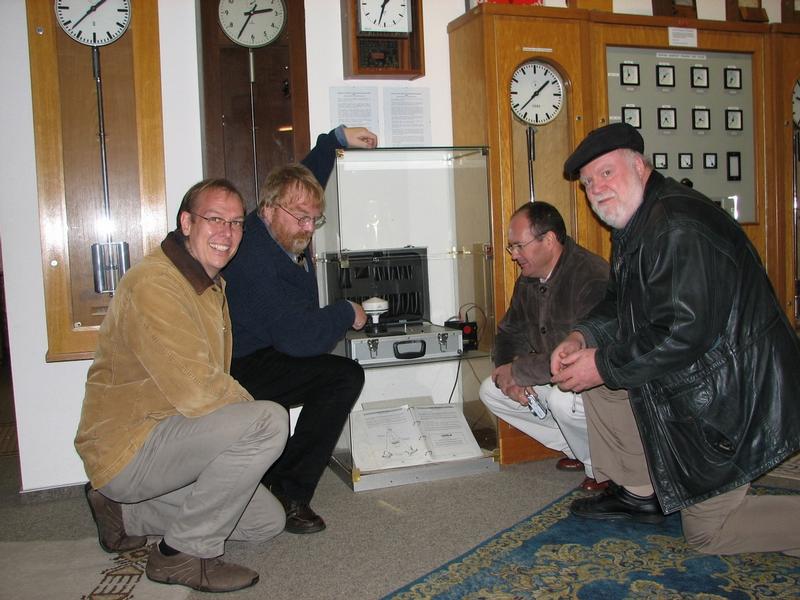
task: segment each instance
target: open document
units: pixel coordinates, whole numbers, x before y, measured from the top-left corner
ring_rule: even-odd
[[[401,406],[392,408],[355,411],[350,414],[353,464],[363,472],[390,468],[480,457],[482,453],[458,405],[445,404],[425,406]]]

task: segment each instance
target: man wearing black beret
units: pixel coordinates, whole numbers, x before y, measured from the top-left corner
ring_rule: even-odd
[[[749,483],[800,449],[800,344],[776,297],[756,251],[738,224],[707,197],[655,171],[644,154],[644,142],[636,129],[622,122],[592,131],[565,162],[565,174],[571,179],[579,178],[593,211],[613,229],[612,272],[606,296],[551,354],[552,381],[565,389],[583,393],[595,478],[612,480],[602,494],[572,502],[571,513],[585,518],[606,519],[623,518],[652,523],[659,506],[666,514],[680,510],[684,534],[691,547],[706,554],[777,551],[800,557],[800,495],[748,496]],[[600,384],[629,391],[629,402],[613,401],[591,391]]]

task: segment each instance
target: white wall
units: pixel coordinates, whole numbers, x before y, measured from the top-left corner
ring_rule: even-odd
[[[3,246],[4,278],[22,474],[22,489],[26,491],[85,482],[82,464],[73,447],[73,436],[78,422],[88,361],[45,363],[47,345],[38,215],[25,0],[3,0],[0,4],[0,81],[5,82],[0,123],[3,139],[0,149],[0,176],[6,187],[0,203],[0,240]],[[447,23],[464,12],[464,0],[424,0],[426,76],[415,81],[343,81],[339,3],[334,0],[305,0],[309,88],[310,124],[313,135],[330,129],[329,87],[355,85],[428,87],[431,93],[431,145],[449,145],[452,141],[450,106]],[[159,0],[160,31],[168,222],[172,223],[183,191],[202,176],[197,60],[196,15],[194,0]]]

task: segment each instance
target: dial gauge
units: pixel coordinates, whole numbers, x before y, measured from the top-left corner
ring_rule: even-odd
[[[677,129],[677,110],[673,107],[660,107],[658,110],[658,129]]]
[[[702,66],[692,66],[690,70],[690,84],[692,88],[709,88],[709,71],[708,67]]]
[[[286,23],[286,11],[283,0],[220,0],[218,7],[218,16],[220,25],[227,37],[237,44],[251,48],[262,47],[275,41],[281,33]]]
[[[738,67],[726,67],[724,70],[724,88],[728,90],[738,90],[742,88],[742,70]]]
[[[561,111],[563,104],[564,86],[561,78],[553,67],[543,62],[534,60],[521,64],[511,77],[509,95],[512,111],[519,119],[528,124],[535,125],[544,125],[555,119]]]
[[[55,0],[55,11],[57,22],[64,32],[79,43],[91,46],[104,46],[112,43],[124,34],[130,24],[131,12],[129,0]]]
[[[675,69],[674,65],[668,64],[658,64],[656,67],[656,82],[659,87],[675,87]]]
[[[620,66],[620,80],[622,85],[627,86],[636,86],[640,85],[640,76],[639,65],[635,63],[622,63]]]

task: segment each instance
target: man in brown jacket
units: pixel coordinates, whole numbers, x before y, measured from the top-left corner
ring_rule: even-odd
[[[75,443],[89,477],[86,492],[102,546],[108,552],[131,550],[144,545],[149,534],[163,539],[151,549],[145,573],[151,580],[215,592],[242,589],[259,581],[256,571],[220,560],[226,540],[266,541],[282,531],[286,517],[281,503],[258,481],[282,452],[289,432],[286,410],[272,402],[258,402],[229,375],[232,343],[230,320],[220,271],[236,253],[243,234],[245,207],[239,192],[227,180],[205,180],[192,187],[185,195],[178,214],[178,226],[161,244],[123,277],[101,327],[95,359],[88,373],[82,413]]]

